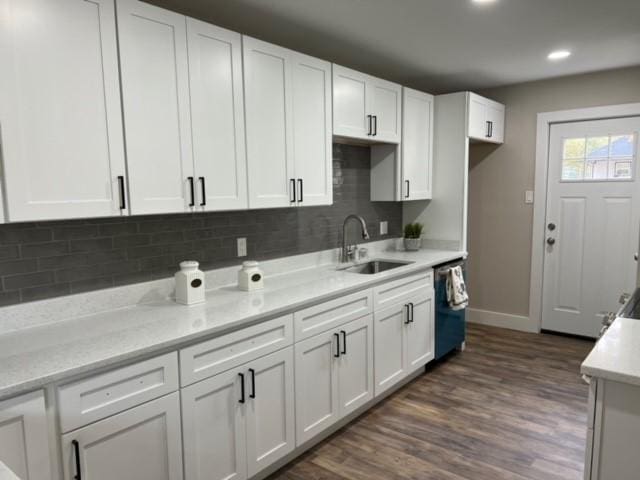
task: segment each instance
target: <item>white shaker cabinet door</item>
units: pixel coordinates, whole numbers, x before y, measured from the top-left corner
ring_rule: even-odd
[[[29,394],[0,402],[0,461],[21,479],[36,480],[52,480],[46,414],[44,396],[42,390]]]
[[[89,480],[182,480],[182,454],[179,401],[179,393],[175,393],[142,405],[62,436],[62,447],[64,476],[65,480],[81,478]]]
[[[489,134],[489,125],[487,122],[487,107],[484,98],[473,93],[469,93],[468,108],[468,136],[475,139],[486,140]]]
[[[293,347],[289,347],[247,364],[247,391],[248,395],[246,419],[247,425],[247,454],[248,476],[252,477],[258,472],[291,452],[295,448],[294,382]]]
[[[406,326],[406,340],[407,366],[408,374],[422,367],[434,358],[434,294],[431,288],[428,295],[420,295],[409,300],[410,310],[410,322]]]
[[[405,329],[408,316],[407,305],[399,304],[374,312],[374,349],[375,395],[377,396],[407,376],[405,347]]]
[[[341,349],[339,361],[339,384],[338,389],[339,393],[340,413],[341,417],[349,414],[373,398],[374,394],[373,361],[373,318],[371,314],[343,325],[339,332],[341,339]]]
[[[290,54],[289,50],[248,37],[243,36],[243,48],[247,153],[249,204],[250,208],[270,208],[294,205],[295,185],[292,134],[293,136]]]
[[[193,149],[195,172],[197,179],[196,208],[204,211],[239,209],[247,209],[247,175],[245,145],[243,88],[242,81],[242,46],[241,35],[188,17],[187,25]]]
[[[368,98],[369,104],[368,109],[368,113],[373,116],[372,139],[378,142],[395,143],[400,143],[401,137],[401,117],[402,89],[401,85],[397,84],[373,77],[369,77],[368,90]]]
[[[297,343],[295,347],[296,439],[298,446],[302,444],[337,421],[340,415],[338,391],[338,359],[340,355],[339,334],[334,330],[317,335]]]
[[[402,195],[401,200],[423,200],[432,198],[432,167],[434,96],[404,87],[403,92],[403,112],[401,152],[402,158]]]
[[[371,124],[368,115],[368,96],[367,85],[369,77],[365,74],[333,64],[333,135],[370,140]]]
[[[321,60],[294,52],[292,52],[293,135],[296,185],[297,190],[296,199],[299,206],[331,205],[333,197],[332,158],[332,127],[331,64]]]
[[[2,68],[0,79],[0,140],[4,165],[4,183],[9,221],[22,221],[123,215],[127,213],[126,204],[122,204],[120,187],[125,181],[125,166],[118,71],[118,59],[114,2],[109,0],[0,0],[0,61]]]
[[[245,406],[247,401],[246,378],[237,368],[220,374],[190,386],[182,390],[182,411],[184,446],[184,467],[186,480],[242,480],[247,478],[246,465]]]
[[[191,139],[186,23],[186,17],[137,0],[118,0],[117,4],[126,145],[131,204],[131,212],[135,214],[165,213],[191,211],[195,205],[195,191]]]

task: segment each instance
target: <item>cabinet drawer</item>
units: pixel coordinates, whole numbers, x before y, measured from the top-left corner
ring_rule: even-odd
[[[295,338],[296,342],[323,332],[352,320],[366,315],[372,312],[372,291],[368,289],[343,297],[342,297],[295,312],[294,317]]]
[[[293,326],[292,315],[288,315],[236,331],[184,349],[180,350],[181,385],[185,386],[214,375],[287,346],[293,344]]]
[[[177,354],[173,352],[162,356],[65,385],[58,388],[60,418],[62,433],[67,432],[115,414],[171,392],[178,389],[178,373]]]
[[[393,305],[404,302],[416,294],[426,287],[433,288],[433,270],[427,272],[398,279],[384,284],[374,288],[373,293],[374,308],[377,310]]]

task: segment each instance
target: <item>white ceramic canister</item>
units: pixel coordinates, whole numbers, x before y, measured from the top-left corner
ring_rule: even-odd
[[[244,261],[241,269],[238,273],[238,288],[245,291],[251,291],[261,289],[264,287],[264,274],[260,269],[257,261]]]
[[[184,261],[179,264],[181,270],[175,273],[176,292],[175,297],[177,303],[188,305],[205,302],[205,294],[204,273],[198,268],[200,264],[196,261]]]

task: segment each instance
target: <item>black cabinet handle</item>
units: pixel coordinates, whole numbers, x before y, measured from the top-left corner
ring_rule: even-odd
[[[409,306],[410,305],[406,304],[403,306],[403,310],[405,314],[405,318],[404,323],[406,325],[410,323],[409,310]]]
[[[206,204],[206,192],[205,177],[199,177],[199,180],[201,184],[201,190],[202,198],[200,204],[200,206],[205,206]]]
[[[406,193],[405,198],[409,198],[410,196],[410,182],[409,180],[405,180],[406,184]]]
[[[340,356],[340,337],[338,333],[334,333],[334,337],[336,338],[336,352],[334,355],[335,358],[339,358]]]
[[[490,123],[491,123],[490,121],[486,121],[487,130],[486,137],[489,138],[490,138]]]
[[[410,312],[410,318],[409,323],[413,323],[414,321],[414,305],[411,301],[409,304]]]
[[[249,371],[251,374],[251,388],[252,388],[251,392],[249,396],[250,398],[254,399],[256,398],[255,381],[255,370],[253,369],[249,369]]]
[[[81,466],[80,457],[80,453],[79,442],[76,440],[72,440],[73,450],[74,448],[75,466],[75,474],[73,478],[76,480],[82,480]]]
[[[347,354],[347,340],[346,331],[342,330],[340,332],[342,335],[343,342],[341,354]]]
[[[239,399],[239,403],[244,404],[245,402],[245,387],[244,374],[242,373],[237,374],[239,375],[241,384],[241,398]]]
[[[367,135],[372,135],[372,115],[367,115],[368,125],[368,130]]]
[[[377,136],[377,116],[373,116],[373,122],[374,124],[372,136]]]
[[[126,197],[124,181],[124,176],[121,175],[117,177],[119,187],[120,201],[120,207],[118,207],[122,210],[126,209]]]
[[[491,120],[489,123],[489,137],[492,138],[493,134],[493,123]]]
[[[302,179],[298,179],[299,191],[299,198],[298,202],[303,202],[303,181]]]
[[[191,207],[195,206],[195,192],[194,177],[190,176],[191,177],[187,177],[189,182],[190,188],[190,192],[191,200],[189,204],[190,208]]]
[[[290,196],[290,201],[291,203],[295,203],[296,201],[296,186],[295,179],[290,179],[290,195],[292,195],[293,197]]]

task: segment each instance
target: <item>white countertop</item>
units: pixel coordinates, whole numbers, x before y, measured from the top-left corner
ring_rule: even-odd
[[[593,377],[597,377],[640,386],[640,320],[624,318],[617,318],[598,342],[582,364],[581,369],[582,373]]]
[[[16,475],[1,461],[0,462],[0,480],[20,480],[20,478]]]
[[[414,263],[373,275],[365,275],[336,270],[336,264],[315,267],[265,278],[265,289],[254,292],[244,292],[230,286],[208,291],[206,303],[192,306],[179,305],[167,299],[11,332],[0,335],[0,398],[24,392],[89,371],[175,348],[296,310],[304,306],[374,285],[395,277],[401,277],[464,256],[465,252],[437,250],[421,250],[417,252],[390,251],[376,254],[371,258],[410,261]]]

